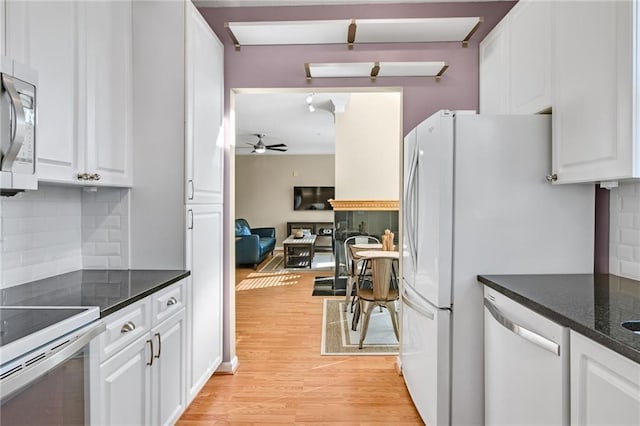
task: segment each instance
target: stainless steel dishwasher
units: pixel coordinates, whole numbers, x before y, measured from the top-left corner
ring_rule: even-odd
[[[485,286],[484,294],[485,390],[485,425],[568,425],[570,413],[569,396],[569,330],[517,303],[500,293]]]

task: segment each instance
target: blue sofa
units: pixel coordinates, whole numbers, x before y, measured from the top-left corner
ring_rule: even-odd
[[[253,265],[254,269],[271,253],[272,255],[276,242],[275,228],[271,227],[257,228],[251,228],[245,219],[241,218],[235,220],[236,252],[236,265]]]

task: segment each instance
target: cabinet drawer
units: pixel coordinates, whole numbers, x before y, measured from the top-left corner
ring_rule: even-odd
[[[103,362],[123,348],[138,338],[148,333],[151,327],[151,313],[149,297],[107,317],[107,323],[106,330],[100,337],[100,362]]]
[[[152,314],[153,324],[156,325],[165,319],[177,312],[185,306],[186,295],[185,294],[185,284],[186,280],[183,280],[178,283],[174,284],[151,296],[152,304]]]

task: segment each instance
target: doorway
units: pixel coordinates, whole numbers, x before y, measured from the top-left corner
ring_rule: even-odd
[[[263,219],[254,215],[256,226],[272,223],[277,227],[278,241],[277,246],[281,247],[287,221],[333,221],[333,212],[293,212],[293,181],[306,185],[335,186],[335,199],[380,199],[381,187],[386,186],[382,199],[401,198],[402,146],[402,89],[397,87],[377,88],[304,88],[232,89],[230,98],[228,171],[227,178],[229,225],[237,217],[255,214],[255,204],[262,206],[261,214],[276,203],[282,207],[266,213]],[[235,239],[231,234],[227,241],[227,251],[229,258],[225,280],[228,284],[225,297],[227,304],[231,307],[225,317],[225,359],[235,359]],[[372,111],[366,116],[344,121],[344,114],[348,114],[351,100],[364,96],[396,97],[396,112],[375,118]],[[296,119],[260,117],[261,112],[276,110],[277,97],[298,99],[298,114],[305,114],[319,123],[319,129],[307,129],[306,143],[290,139],[296,131],[304,133],[305,115],[298,115]],[[257,186],[266,183],[282,186],[274,191],[257,190],[259,199],[253,203],[239,202],[240,189],[244,197],[248,185],[246,179],[237,177],[238,167],[243,160],[239,156],[251,158],[251,175],[248,180],[254,179]],[[318,175],[302,174],[310,168],[294,162],[296,158],[315,156],[334,157],[333,179],[323,181]],[[269,159],[279,159],[280,164],[292,163],[277,179],[269,176]],[[374,139],[381,133],[380,126],[385,127],[385,120],[393,130],[384,139],[384,146],[376,146]],[[267,146],[274,145],[281,149],[256,152],[258,141]],[[395,172],[395,179],[380,179],[385,170]],[[385,155],[380,149],[393,149],[393,155]],[[369,99],[361,103],[368,108],[373,106]],[[288,128],[286,132],[279,132],[277,126]],[[332,124],[334,128],[332,133],[326,129]],[[363,180],[372,182],[359,187]],[[388,102],[380,101],[382,110]],[[333,146],[328,146],[327,139],[332,139]],[[361,176],[370,172],[369,179]],[[362,137],[368,131],[373,133]],[[233,369],[233,362],[227,368]]]

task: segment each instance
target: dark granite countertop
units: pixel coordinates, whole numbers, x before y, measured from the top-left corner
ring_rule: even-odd
[[[532,310],[595,341],[640,364],[640,336],[623,327],[622,322],[632,320],[640,320],[640,281],[633,280],[612,275],[482,275],[477,277],[479,281]]]
[[[139,300],[190,275],[190,271],[178,270],[80,270],[39,280],[0,290],[0,301],[2,306],[98,306],[100,310],[100,316],[104,317],[117,311]]]

